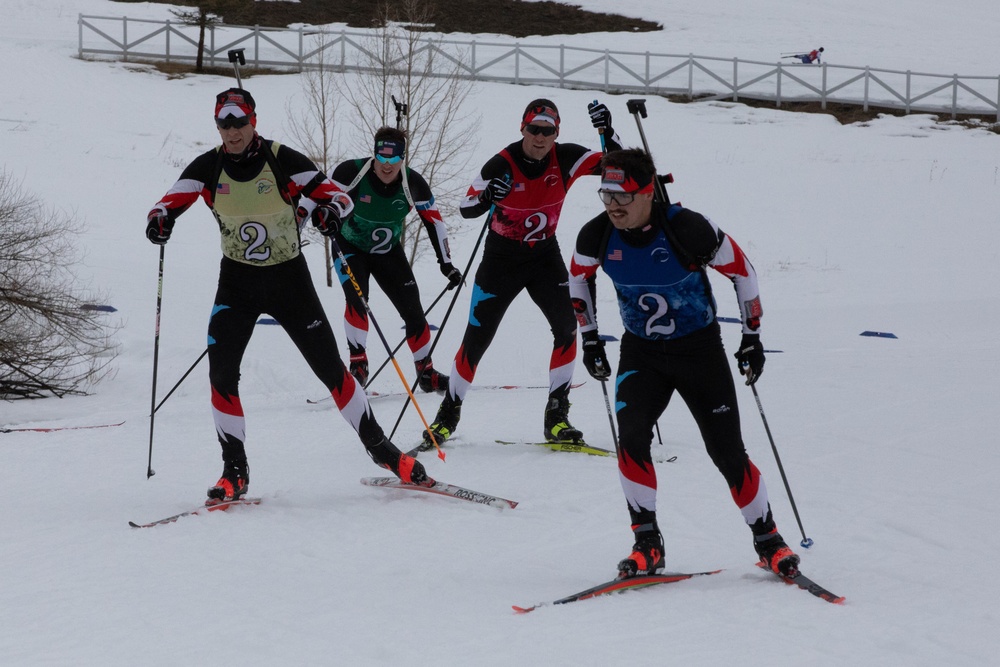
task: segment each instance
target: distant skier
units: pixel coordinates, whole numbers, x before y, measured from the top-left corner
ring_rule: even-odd
[[[824,51],[824,47],[820,47],[807,53],[799,54],[794,54],[783,56],[800,60],[804,64],[813,64],[811,63],[821,64],[821,55]]]

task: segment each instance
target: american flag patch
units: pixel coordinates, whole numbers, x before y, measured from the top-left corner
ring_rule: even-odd
[[[393,145],[383,145],[378,152],[381,155],[385,155],[392,156],[393,152]]]
[[[518,182],[520,183],[515,183],[514,187],[514,191],[523,192],[525,189],[525,185],[526,184]]]
[[[371,203],[371,196],[367,194],[359,196],[359,201],[363,203]]]
[[[230,194],[230,187],[228,183],[217,183],[217,194]]]
[[[623,261],[623,255],[622,251],[619,247],[612,252],[607,255],[607,259],[613,261]]]

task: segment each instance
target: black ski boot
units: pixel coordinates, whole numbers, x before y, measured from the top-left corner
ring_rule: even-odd
[[[663,539],[657,526],[654,524],[650,527],[644,526],[645,530],[635,531],[635,543],[629,556],[618,563],[618,579],[656,574],[662,571],[665,563],[663,555]]]
[[[431,358],[428,357],[420,361],[415,362],[415,366],[418,374],[418,383],[421,390],[428,393],[433,392],[437,392],[442,394],[447,392],[449,388],[449,377],[434,369]]]
[[[225,461],[223,473],[217,483],[207,490],[208,500],[206,504],[236,500],[245,495],[248,490],[249,479],[248,462],[244,459],[239,461]]]
[[[414,458],[403,453],[392,443],[388,439],[383,437],[382,441],[375,445],[365,449],[376,464],[391,471],[404,482],[425,486],[431,486],[435,481],[429,478],[422,464]]]
[[[461,415],[461,402],[452,398],[449,392],[444,398],[430,427],[439,445],[451,437],[456,429]],[[423,443],[420,448],[423,451],[431,449],[434,445],[429,434],[425,431],[423,435]]]
[[[766,535],[754,536],[754,546],[762,564],[777,574],[789,576],[794,576],[798,571],[798,566],[801,558],[791,550],[778,532],[776,530]]]
[[[358,383],[364,388],[369,378],[369,367],[365,349],[358,347],[350,346],[350,362],[349,371]]]
[[[577,443],[583,441],[583,435],[581,431],[570,424],[568,418],[568,412],[570,405],[568,398],[568,392],[557,392],[550,394],[545,411],[544,422],[544,436],[546,441],[556,443]]]

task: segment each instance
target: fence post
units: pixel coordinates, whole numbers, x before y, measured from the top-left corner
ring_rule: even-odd
[[[606,93],[610,90],[610,52],[607,48],[605,51],[604,70],[604,89]]]
[[[519,65],[520,57],[520,45],[515,43],[515,64],[514,83],[519,85],[520,81]]]
[[[78,15],[78,56],[81,60],[83,56],[83,17],[82,13]]]
[[[958,75],[954,73],[953,78],[952,107],[952,119],[954,120],[957,116],[957,103],[958,81]]]
[[[209,26],[210,52],[209,58],[211,67],[215,67],[215,55],[216,51],[215,44],[215,28],[214,24]]]
[[[780,61],[777,64],[776,89],[776,108],[781,108],[781,89],[783,69],[782,64]]]
[[[304,28],[300,25],[298,32],[298,41],[299,45],[298,52],[298,71],[301,73],[304,69]],[[322,45],[325,53],[325,43]]]
[[[738,58],[734,57],[733,62],[733,86],[732,90],[733,94],[733,102],[738,101]]]
[[[821,109],[825,110],[827,107],[827,64],[822,62],[822,75],[821,79],[822,83],[821,91]]]
[[[122,17],[123,35],[123,61],[128,63],[128,55],[129,47],[127,35],[127,24],[128,18],[125,16]]]
[[[341,47],[341,63],[340,61],[341,72],[346,72],[346,29],[342,29],[341,34],[341,39],[340,43]]]
[[[693,99],[693,65],[694,61],[693,57],[693,53],[689,53],[688,64],[688,95],[689,99]]]
[[[863,110],[864,112],[868,112],[869,108],[869,104],[870,66],[865,67],[864,87]]]
[[[254,29],[254,67],[259,69],[259,44],[260,26],[255,24]]]
[[[904,109],[904,112],[907,116],[910,112],[911,108],[911,71],[907,69],[906,74],[906,89]]]
[[[644,86],[644,90],[648,95],[650,88],[650,55],[649,51],[645,51],[645,69]]]
[[[560,44],[559,50],[560,54],[559,79],[559,87],[564,89],[565,57],[565,48],[564,44]]]
[[[166,27],[166,52],[165,57],[168,64],[170,63],[170,36],[171,32],[170,21],[168,18],[165,23]]]

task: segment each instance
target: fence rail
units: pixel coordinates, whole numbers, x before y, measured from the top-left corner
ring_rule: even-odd
[[[825,109],[830,103],[889,108],[911,113],[993,116],[1000,123],[1000,76],[964,76],[825,64],[817,65],[775,63],[705,56],[591,49],[561,45],[526,44],[519,42],[453,41],[427,35],[416,39],[418,51],[446,60],[464,78],[484,81],[639,94],[738,101],[748,99],[773,102],[779,107],[788,102],[817,102]],[[320,67],[343,71],[367,71],[375,57],[373,46],[379,39],[414,39],[373,31],[323,31],[313,28],[287,29],[225,25],[208,28],[203,54],[206,67],[228,66],[228,50],[243,47],[249,66],[297,71]],[[178,22],[79,15],[79,57],[109,57],[127,60],[193,63],[197,61],[198,29]]]

